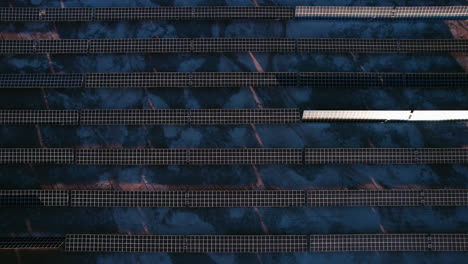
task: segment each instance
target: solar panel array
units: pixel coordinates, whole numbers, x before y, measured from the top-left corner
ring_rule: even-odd
[[[0,190],[0,207],[46,207],[50,206],[75,207],[190,207],[194,208],[207,207],[277,207],[326,206],[468,206],[468,189],[395,189],[385,190],[311,190],[307,191],[299,190],[172,190],[156,191],[152,190],[138,191],[112,190]]]
[[[424,73],[350,72],[304,72],[300,73],[288,72],[198,72],[191,73],[173,72],[134,72],[132,73],[107,73],[41,74],[0,74],[0,88],[132,88],[158,88],[217,87],[281,87],[304,86],[323,88],[335,87],[340,88],[388,88],[393,87],[402,89],[407,88],[465,88],[468,84],[468,73]]]
[[[108,53],[181,53],[192,52],[199,53],[228,52],[352,52],[375,53],[410,53],[433,52],[468,52],[468,39],[462,39],[335,39],[301,39],[279,38],[200,38],[196,39],[182,38],[154,38],[150,39],[70,39],[48,40],[0,40],[0,54],[78,54],[89,53],[93,54]]]
[[[251,19],[285,19],[302,18],[326,20],[345,19],[363,19],[374,20],[401,19],[424,20],[448,20],[467,19],[468,8],[464,6],[446,6],[382,7],[324,6],[299,6],[295,7],[265,6],[254,7],[250,6],[207,6],[203,7],[124,7],[78,8],[0,8],[0,21],[82,21],[105,20],[142,20],[146,19],[161,20],[198,20]]]
[[[256,253],[279,252],[302,252],[307,251],[307,236],[303,235],[205,235],[173,236],[143,235],[115,235],[93,234],[71,234],[66,236],[65,243],[65,250],[69,252],[153,252],[192,253]]]
[[[325,111],[321,110],[305,110],[303,114],[302,120],[306,122],[354,122],[358,121],[361,122],[402,122],[425,121],[468,121],[468,111],[441,110],[392,111],[378,110],[377,111],[357,110],[346,110],[342,111],[338,110]]]
[[[64,242],[64,239],[60,237],[22,237],[8,238],[2,237],[4,238],[0,238],[0,249],[57,249],[61,247]]]
[[[308,206],[464,206],[468,205],[468,191],[461,189],[435,189],[413,190],[397,189],[399,190],[313,190],[307,191]]]
[[[404,19],[419,20],[433,20],[437,19],[450,20],[466,19],[468,15],[468,6],[419,6],[405,7],[403,6],[391,7],[346,6],[299,6],[295,8],[295,18],[303,18],[325,20],[335,19],[338,20],[361,19],[368,20],[400,20]]]
[[[310,236],[310,251],[314,252],[355,251],[464,251],[468,250],[468,234],[339,234],[337,235],[314,235]]]
[[[68,164],[91,165],[224,165],[247,164],[300,164],[304,165],[323,164],[464,164],[468,163],[468,149],[464,148],[327,148],[199,148],[84,148],[77,149],[65,148],[0,148],[0,164]]]
[[[264,253],[287,252],[332,252],[367,251],[467,251],[468,234],[349,234],[315,235],[308,236],[304,235],[174,235],[122,235],[100,234],[68,234],[65,239],[65,251],[72,252],[158,252],[181,253]]]
[[[192,109],[168,109],[146,110],[133,109],[127,110],[81,110],[80,115],[80,122],[84,125],[145,125],[168,124],[194,124],[196,125],[209,124],[280,124],[300,122],[300,111],[297,109]]]
[[[69,196],[68,191],[64,190],[0,190],[0,207],[47,207],[68,206]]]

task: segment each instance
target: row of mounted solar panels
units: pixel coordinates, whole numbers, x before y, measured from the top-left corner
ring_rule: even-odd
[[[281,124],[305,122],[396,122],[441,121],[451,121],[455,122],[468,121],[468,111],[444,110],[398,111],[320,111],[305,110],[301,120],[301,111],[297,109],[84,109],[82,110],[0,110],[0,125],[76,125],[195,125],[218,124]]]
[[[468,6],[423,6],[401,7],[370,7],[336,6],[299,6],[295,7],[263,6],[258,7],[244,6],[217,6],[205,7],[113,7],[91,8],[82,7],[78,8],[0,8],[0,21],[84,21],[107,20],[142,20],[146,19],[169,20],[203,20],[258,19],[287,19],[302,18],[328,20],[345,19],[386,20],[393,19],[430,20],[449,20],[468,19]]]
[[[67,164],[90,165],[223,165],[246,164],[289,164],[293,165],[328,164],[464,164],[468,163],[468,148],[167,148],[163,149],[153,148],[81,148],[77,149],[69,148],[1,148],[0,153],[0,164]]]
[[[404,53],[437,52],[468,52],[468,39],[462,39],[300,39],[278,38],[197,38],[193,39],[185,38],[154,38],[152,39],[74,39],[52,40],[0,40],[0,54],[65,54],[130,53],[183,53],[190,52],[201,53],[224,52],[352,52],[375,53]]]
[[[41,248],[60,248],[63,244],[66,252],[156,252],[179,253],[253,253],[296,252],[338,252],[361,251],[468,251],[468,234],[356,234],[308,235],[132,235],[110,234],[68,234],[65,238],[53,237],[8,238],[0,239],[0,249]]]
[[[119,88],[182,88],[215,87],[219,88],[226,87],[283,87],[306,86],[327,88],[331,87],[344,88],[384,88],[388,87],[403,88],[468,88],[468,73],[401,73],[379,72],[303,72],[299,73],[291,72],[195,72],[191,73],[179,72],[133,72],[131,73],[80,73],[58,74],[0,74],[0,88]]]
[[[136,207],[184,207],[193,208],[216,207],[289,207],[310,206],[314,207],[337,206],[468,206],[468,189],[394,189],[392,190],[259,190],[200,190],[146,191],[98,190],[0,190],[0,207]]]

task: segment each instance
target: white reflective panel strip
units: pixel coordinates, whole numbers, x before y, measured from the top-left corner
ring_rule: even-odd
[[[332,120],[340,121],[351,121],[355,120],[368,121],[407,121],[411,113],[410,111],[369,111],[365,110],[351,111],[346,110],[342,111],[322,111],[306,110],[303,114],[303,121],[334,121]]]
[[[440,111],[422,110],[418,110],[420,111],[415,111],[413,112],[409,121],[468,121],[468,111],[464,110],[465,111],[459,111],[453,110],[455,111],[445,110]]]

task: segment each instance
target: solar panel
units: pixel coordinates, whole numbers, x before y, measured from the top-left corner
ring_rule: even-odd
[[[207,191],[187,191],[187,203],[189,207],[288,207],[303,206],[305,199],[304,191],[294,190],[244,190],[215,190],[211,191],[205,190]]]
[[[203,235],[195,236],[186,236],[186,248],[185,252],[190,253],[264,253],[287,252],[302,252],[307,251],[307,237],[302,235]]]
[[[98,109],[92,110],[80,110],[80,121],[82,125],[156,125],[169,124],[173,125],[192,124],[202,125],[203,124],[280,124],[300,122],[300,111],[297,109],[196,109],[192,110],[188,109],[156,109],[152,110],[144,109],[131,109],[127,110],[115,109],[110,110]]]
[[[283,19],[304,18],[318,20],[389,20],[393,19],[418,20],[460,20],[467,19],[468,8],[464,6],[422,6],[400,7],[378,7],[356,6],[299,6],[295,7],[275,6],[219,6],[185,7],[119,7],[85,8],[25,8],[19,7],[0,8],[0,21],[80,21],[103,20],[142,20],[146,19],[169,20],[217,20],[244,19]]]
[[[402,189],[398,190],[311,190],[307,192],[308,206],[464,206],[468,205],[468,190],[460,189],[461,190],[451,189],[441,189],[407,190]]]
[[[169,39],[154,38],[152,39],[94,39],[90,40],[90,53],[157,53],[180,52],[191,52],[191,39],[186,39],[182,38],[176,39]]]
[[[123,235],[101,234],[67,234],[65,240],[65,251],[70,252],[159,252],[178,253],[184,251],[184,236],[170,235]]]
[[[142,20],[146,19],[169,20],[188,20],[192,18],[193,14],[191,7],[139,7],[135,8],[125,7],[111,7],[109,8],[105,7],[103,8],[95,8],[95,20]]]
[[[0,8],[0,20],[3,21],[90,21],[92,18],[92,14],[93,10],[90,8],[30,8],[16,7],[14,8],[11,7],[7,8]]]
[[[268,72],[264,73],[256,72],[197,72],[191,74],[192,82],[192,87],[241,87],[252,86],[259,87],[280,86],[284,87],[297,86],[297,77],[296,73],[288,72]]]
[[[64,238],[58,237],[21,237],[7,238],[3,237],[5,238],[0,238],[0,249],[56,249],[61,247],[64,242]]]
[[[468,40],[458,39],[376,39],[348,39],[297,39],[297,50],[300,52],[349,52],[372,53],[396,53],[419,52],[468,52]]]
[[[295,18],[303,18],[323,20],[331,20],[329,19],[340,20],[360,19],[369,20],[399,20],[403,19],[416,20],[451,20],[466,19],[468,15],[468,7],[464,6],[422,6],[402,7],[378,7],[356,6],[297,6],[295,9]]]
[[[243,52],[247,51],[256,52],[295,52],[296,48],[295,39],[279,38],[210,38],[201,38],[199,39],[193,39],[193,52]]]
[[[422,149],[400,148],[336,148],[332,149],[318,148],[307,148],[305,151],[305,164],[354,164],[358,163],[371,164],[450,164],[459,163],[461,164],[468,163],[468,149],[446,148],[430,148]]]
[[[85,75],[76,73],[72,74],[0,74],[0,88],[80,88],[84,87],[84,79]]]
[[[0,164],[72,164],[74,160],[74,156],[73,149],[67,148],[0,148]]]
[[[131,109],[125,110],[115,109],[109,110],[99,109],[89,110],[80,110],[80,120],[82,125],[151,125],[174,124],[178,125],[187,124],[190,110],[182,109],[157,109],[153,110],[141,109]]]
[[[4,125],[5,124],[21,125],[32,124],[42,124],[65,125],[79,125],[78,115],[78,111],[72,110],[0,110],[0,124]]]
[[[353,122],[357,121],[366,122],[399,122],[422,121],[468,121],[468,111],[423,110],[411,111],[392,111],[378,110],[374,111],[362,110],[333,110],[329,111],[317,110],[306,110],[303,114],[302,120],[308,122]]]
[[[431,239],[430,250],[435,251],[467,251],[468,249],[468,234],[432,234],[430,238]]]
[[[302,149],[286,148],[239,148],[235,149],[233,148],[207,149],[200,148],[196,149],[190,149],[189,155],[190,165],[218,165],[241,164],[303,164],[302,153]]]
[[[186,155],[188,150],[184,149],[153,149],[147,148],[149,149],[76,149],[76,163],[83,165],[184,165],[188,163]]]
[[[333,235],[310,235],[310,252],[335,252],[339,251],[341,252],[352,251],[428,251],[427,234],[339,234]]]
[[[423,164],[448,164],[459,163],[461,164],[468,163],[468,148],[459,148],[461,149],[453,148],[425,148],[423,149],[416,149],[415,154],[417,162]]]
[[[286,72],[198,72],[194,73],[174,72],[134,72],[132,73],[111,73],[57,74],[0,74],[0,88],[123,88],[130,88],[195,87],[244,87],[248,86],[275,87],[308,86],[322,88],[336,87],[341,88],[384,88],[388,87],[407,88],[463,88],[468,86],[468,73],[393,73],[377,72],[373,73],[355,72],[304,72],[300,73]]]
[[[125,191],[103,190],[73,190],[71,192],[70,203],[72,207],[186,207],[186,197],[183,191]]]
[[[68,206],[68,191],[64,190],[0,190],[0,207],[39,207],[48,206]]]
[[[218,19],[292,19],[294,16],[294,7],[267,6],[229,6],[215,6],[213,7],[194,7],[194,19],[209,19],[213,20]]]
[[[186,87],[190,87],[190,73],[174,72],[136,72],[132,73],[90,73],[86,74],[85,88],[150,88],[173,87],[178,87],[182,88]]]
[[[202,52],[207,53],[218,52],[344,52],[379,53],[461,52],[468,52],[468,39],[348,39],[326,39],[322,38],[310,39],[270,38],[196,38],[192,39],[184,38],[153,38],[149,39],[70,39],[48,40],[1,40],[0,53],[7,54],[34,54],[39,53],[56,54],[91,53],[95,54],[102,53],[149,53]]]
[[[300,122],[300,110],[296,109],[197,109],[195,110],[190,110],[189,122],[192,124],[278,124],[295,123]]]

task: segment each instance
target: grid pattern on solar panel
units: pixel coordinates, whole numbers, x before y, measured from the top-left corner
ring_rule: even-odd
[[[449,164],[458,163],[463,164],[468,163],[468,149],[464,148],[426,148],[422,149],[418,149],[415,153],[416,157],[418,163],[425,164]]]
[[[78,115],[78,111],[72,110],[0,110],[0,124],[12,124],[16,125],[33,124],[43,124],[66,125],[79,125]]]
[[[64,242],[64,238],[56,237],[17,237],[13,238],[0,238],[0,249],[38,249],[45,248],[49,249],[60,248]]]
[[[31,54],[35,53],[35,45],[37,45],[35,41],[31,40],[0,40],[0,54]]]
[[[118,109],[106,110],[101,109],[91,110],[80,110],[80,120],[82,125],[146,125],[169,124],[187,124],[188,120],[189,110],[181,109],[156,109],[152,110],[142,109],[136,109],[122,110]]]
[[[468,251],[468,234],[432,234],[431,237],[431,250],[436,251]]]
[[[312,190],[307,192],[309,206],[420,206],[422,201],[421,196],[421,191],[417,190]]]
[[[72,207],[186,207],[185,195],[183,191],[125,191],[103,190],[73,190],[71,193],[70,202]]]
[[[389,53],[412,52],[468,52],[468,40],[448,39],[437,39],[433,40],[429,39],[376,39],[297,39],[297,50],[300,52],[352,52],[375,53]]]
[[[466,19],[468,15],[468,6],[464,6],[460,5],[461,6],[431,6],[421,7],[417,6],[409,7],[395,7],[395,18],[405,18],[422,19],[426,18],[431,19],[437,18],[447,20],[451,20]]]
[[[11,54],[46,53],[50,54],[83,53],[156,53],[179,52],[247,52],[251,51],[260,52],[350,52],[381,53],[435,52],[468,52],[468,39],[359,39],[296,39],[280,38],[272,39],[252,38],[248,39],[242,38],[237,39],[229,38],[207,38],[199,39],[177,38],[153,39],[71,39],[49,40],[1,40],[0,53]]]
[[[121,8],[114,7],[110,8],[95,8],[95,20],[140,20],[147,19],[170,20],[188,20],[192,18],[192,7],[147,7],[129,8],[125,7]]]
[[[65,148],[0,148],[0,164],[72,164],[74,159],[73,149]]]
[[[84,165],[182,165],[187,164],[186,155],[187,149],[140,149],[134,148],[136,149],[76,149],[76,163]]]
[[[92,17],[92,8],[0,8],[0,21],[90,21]]]
[[[191,165],[217,165],[240,164],[302,164],[302,149],[284,148],[241,148],[235,149],[231,148],[215,149],[206,149],[201,148],[197,149],[191,149],[189,159]]]
[[[194,110],[190,110],[190,118],[189,122],[192,124],[276,124],[295,123],[300,122],[300,110],[296,109],[198,109]]]
[[[294,16],[294,7],[264,6],[259,7],[241,6],[236,6],[226,7],[216,6],[214,7],[194,7],[194,18],[197,19],[264,19],[292,19]]]
[[[256,253],[279,252],[303,252],[307,250],[307,237],[302,235],[206,235],[192,236],[186,236],[186,252],[191,253],[242,253]]]
[[[64,190],[0,190],[0,207],[32,207],[55,206],[68,206],[68,191]]]
[[[182,88],[186,87],[190,87],[190,73],[174,72],[136,72],[132,73],[90,73],[86,74],[85,88],[149,88],[172,87],[178,87]]]
[[[328,252],[339,251],[343,252],[348,251],[424,251],[428,250],[427,245],[427,234],[339,234],[335,235],[310,235],[310,251],[315,252]]]
[[[83,87],[84,74],[0,74],[0,88],[79,88]]]
[[[239,190],[221,190],[219,191],[191,191],[187,192],[187,203],[189,207],[284,207],[303,206],[305,198],[303,191],[295,190],[252,190],[254,191],[246,190],[247,191]]]
[[[379,72],[373,73],[351,72],[303,72],[299,74],[290,72],[268,72],[264,73],[246,72],[201,72],[193,73],[171,72],[134,72],[132,73],[98,73],[76,74],[0,74],[0,88],[78,88],[82,87],[89,88],[135,88],[186,87],[232,87],[255,86],[271,87],[278,86],[288,87],[293,86],[334,87],[352,88],[375,87],[381,88],[390,87],[409,88],[413,87],[422,88],[465,88],[468,84],[468,73],[389,73]]]
[[[417,163],[415,155],[415,149],[405,148],[330,148],[328,149],[324,148],[307,148],[305,151],[305,164],[354,164],[358,163],[371,164],[412,164]]]
[[[295,39],[279,38],[201,38],[192,40],[193,46],[192,52],[243,52],[247,51],[254,52],[294,52],[296,48],[295,47]]]
[[[439,190],[422,190],[421,192],[422,200],[422,204],[430,206],[468,206],[468,190],[462,189],[441,189]]]
[[[235,87],[254,86],[258,87],[281,86],[286,87],[293,86],[297,86],[297,76],[295,73],[281,72],[269,72],[265,73],[253,72],[197,72],[191,74],[192,82],[192,87]]]
[[[168,39],[155,38],[151,39],[94,39],[90,40],[90,53],[157,53],[180,52],[191,52],[191,39],[186,39],[182,38],[174,39],[166,38]]]
[[[68,252],[165,252],[172,253],[183,252],[184,240],[184,236],[174,236],[168,235],[164,236],[156,235],[123,235],[101,234],[67,234],[65,240],[65,251]]]

